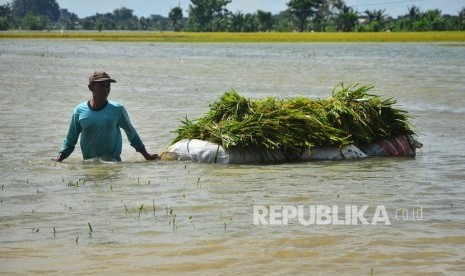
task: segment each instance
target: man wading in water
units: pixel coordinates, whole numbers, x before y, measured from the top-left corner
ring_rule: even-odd
[[[124,106],[118,103],[107,100],[110,92],[110,84],[117,82],[103,71],[95,71],[89,79],[88,89],[92,92],[92,96],[89,101],[79,104],[73,112],[69,129],[67,136],[57,157],[54,161],[60,162],[67,158],[74,150],[79,136],[81,134],[80,144],[82,153],[84,159],[99,158],[106,161],[121,161],[120,155],[122,150],[122,138],[120,128],[124,130],[130,143],[130,145],[143,155],[146,160],[156,160],[159,154],[150,154],[146,151],[145,147],[135,129],[131,123],[127,112]]]

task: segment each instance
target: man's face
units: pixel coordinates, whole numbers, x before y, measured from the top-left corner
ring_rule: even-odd
[[[102,81],[100,82],[94,82],[90,85],[90,89],[93,93],[94,98],[105,100],[107,99],[110,92],[110,82],[108,81]]]

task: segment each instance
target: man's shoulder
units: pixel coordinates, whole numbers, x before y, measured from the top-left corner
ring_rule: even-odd
[[[82,112],[83,110],[87,110],[88,108],[88,102],[86,101],[87,102],[83,102],[77,105],[75,108],[74,112]]]
[[[117,103],[119,102],[112,101],[108,101],[108,104],[115,107],[124,107],[123,104]]]
[[[112,101],[108,101],[108,107],[110,107],[110,109],[113,109],[121,111],[125,110],[125,108],[123,104],[116,102]]]

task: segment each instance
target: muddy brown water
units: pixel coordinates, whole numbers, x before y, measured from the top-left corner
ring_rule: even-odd
[[[185,44],[26,40],[0,40],[0,167],[0,274],[7,274],[116,274],[267,274],[274,275],[307,274],[381,275],[432,274],[460,275],[465,269],[465,199],[465,127],[465,50],[458,44],[424,43],[303,43]],[[90,94],[86,87],[88,76],[97,68],[105,69],[118,82],[112,86],[110,99],[125,105],[136,128],[150,152],[158,152],[169,145],[181,117],[197,118],[208,110],[208,105],[231,88],[248,97],[289,96],[329,97],[333,87],[340,81],[375,85],[374,93],[396,98],[400,107],[415,115],[413,122],[424,146],[415,158],[371,158],[359,161],[324,162],[266,165],[219,165],[176,162],[145,162],[128,144],[125,138],[121,163],[105,163],[97,160],[83,161],[78,147],[70,158],[59,164],[50,161],[56,154],[66,134],[71,114],[77,104],[87,100]],[[289,206],[337,206],[342,213],[347,205],[359,208],[370,206],[364,216],[371,223],[376,207],[383,206],[391,223],[353,224],[324,223],[305,225],[291,218],[288,225],[254,225],[254,206]]]

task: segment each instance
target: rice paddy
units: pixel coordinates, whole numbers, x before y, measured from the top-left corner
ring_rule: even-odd
[[[62,39],[81,40],[104,41],[127,42],[465,42],[465,32],[378,32],[374,33],[364,32],[350,32],[346,33],[338,32],[322,32],[314,33],[308,32],[304,33],[292,32],[235,33],[227,32],[211,32],[207,33],[187,32],[167,32],[145,31],[104,31],[100,32],[94,31],[4,31],[0,33],[0,39]]]
[[[1,259],[0,274],[121,274],[203,274],[207,275],[226,274],[242,275],[257,271],[263,274],[332,274],[369,275],[373,267],[373,275],[411,274],[413,269],[428,274],[460,274],[465,266],[463,223],[465,132],[463,127],[465,74],[463,43],[253,43],[237,45],[232,43],[142,43],[96,42],[89,40],[1,39],[2,130],[0,198]],[[190,118],[202,117],[209,110],[206,105],[218,100],[232,86],[242,95],[252,99],[273,95],[281,99],[298,95],[316,95],[324,99],[331,97],[332,86],[342,80],[376,84],[369,93],[394,97],[403,108],[416,116],[414,122],[420,134],[419,140],[426,145],[415,158],[371,158],[353,162],[312,162],[263,165],[222,165],[187,162],[146,162],[125,142],[121,163],[85,162],[78,150],[64,163],[52,163],[67,130],[72,109],[80,100],[87,100],[89,95],[85,82],[95,66],[104,66],[118,81],[111,98],[125,104],[148,149],[161,150],[169,144],[179,123],[176,119],[186,114]],[[301,225],[295,220],[287,225],[253,225],[253,205],[268,205],[309,205],[342,206],[385,205],[393,225]],[[396,208],[414,210],[421,207],[425,210],[423,220],[395,220]],[[49,99],[61,100],[51,110]]]

